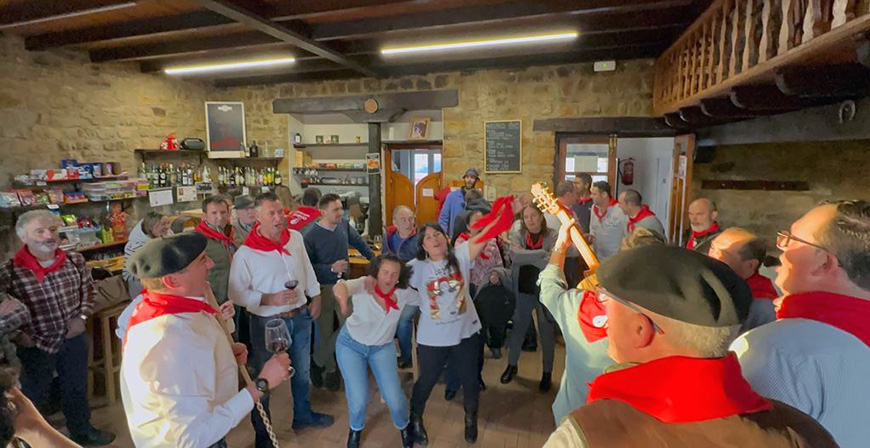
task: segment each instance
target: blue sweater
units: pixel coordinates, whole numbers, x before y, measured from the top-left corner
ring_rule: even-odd
[[[455,220],[458,215],[465,210],[465,198],[463,189],[460,188],[448,194],[443,205],[438,221],[439,225],[447,234],[449,236],[453,236],[454,224]]]
[[[343,221],[333,230],[326,229],[318,223],[314,223],[307,231],[304,236],[304,243],[310,260],[313,266],[318,282],[322,285],[333,285],[337,283],[338,277],[336,273],[331,272],[331,265],[339,260],[346,260],[348,256],[348,249],[349,245],[355,248],[370,261],[375,255],[354,227],[350,227],[348,221]]]
[[[418,238],[416,233],[403,240],[394,228],[387,229],[387,234],[384,239],[384,243],[385,252],[391,253],[399,257],[404,262],[411,261],[409,260],[416,258],[418,246]]]

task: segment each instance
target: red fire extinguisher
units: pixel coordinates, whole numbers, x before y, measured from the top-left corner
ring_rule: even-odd
[[[634,176],[634,162],[633,158],[629,158],[628,160],[623,163],[622,176],[622,185],[632,185]]]

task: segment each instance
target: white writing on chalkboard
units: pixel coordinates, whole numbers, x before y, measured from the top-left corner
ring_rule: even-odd
[[[485,172],[521,172],[522,144],[521,121],[511,121],[485,122]]]

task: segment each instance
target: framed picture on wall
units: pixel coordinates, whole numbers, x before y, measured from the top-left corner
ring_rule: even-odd
[[[228,158],[243,157],[246,144],[246,139],[244,105],[242,102],[205,102],[207,141],[207,147],[209,158]]]
[[[419,118],[413,118],[410,123],[409,130],[409,140],[424,140],[428,137],[430,118],[426,117],[421,117]]]

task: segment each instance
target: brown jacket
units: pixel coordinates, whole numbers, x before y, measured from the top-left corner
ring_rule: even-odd
[[[770,399],[774,410],[691,423],[665,423],[618,400],[600,400],[571,412],[569,420],[580,441],[569,446],[596,448],[618,447],[671,448],[716,448],[720,447],[761,448],[821,448],[838,447],[833,438],[821,425],[810,417],[785,404]]]

